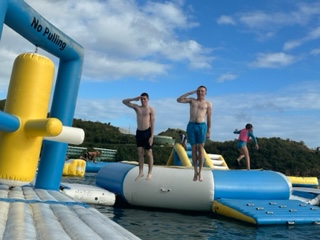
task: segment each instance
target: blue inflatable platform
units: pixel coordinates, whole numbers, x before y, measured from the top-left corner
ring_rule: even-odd
[[[134,164],[124,163],[110,163],[103,167],[98,173],[96,177],[96,185],[101,187],[115,194],[131,205],[137,206],[196,211],[211,211],[219,215],[239,220],[256,225],[302,224],[316,224],[320,223],[320,208],[311,204],[307,201],[303,201],[298,199],[294,199],[292,195],[293,190],[292,185],[288,178],[283,174],[278,172],[261,170],[213,170],[209,168],[203,168],[203,181],[193,181],[193,177],[194,171],[192,167],[172,166],[154,166],[151,180],[147,180],[142,178],[135,180],[139,172],[138,166]],[[146,164],[143,169],[148,169]]]

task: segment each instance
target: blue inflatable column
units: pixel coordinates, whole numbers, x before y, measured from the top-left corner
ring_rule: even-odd
[[[63,126],[70,126],[72,125],[78,92],[82,67],[83,58],[78,60],[79,61],[60,62],[59,70],[52,105],[50,113],[50,117],[58,118],[62,122]],[[63,169],[68,145],[65,143],[48,141],[44,141],[42,154],[35,186],[39,188],[55,190],[59,189]]]
[[[1,0],[0,3],[0,40],[1,38],[3,27],[3,25],[7,9],[8,3],[8,1],[6,0]]]

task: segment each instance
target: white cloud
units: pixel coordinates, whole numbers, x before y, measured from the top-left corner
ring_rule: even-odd
[[[272,9],[268,10],[257,10],[238,12],[233,15],[229,16],[223,15],[218,18],[218,24],[232,25],[236,25],[241,31],[250,31],[256,34],[259,38],[259,40],[264,40],[273,37],[277,36],[276,33],[283,34],[278,30],[288,27],[295,27],[298,29],[302,29],[307,26],[313,21],[318,21],[320,9],[320,2],[299,2],[292,4],[288,4],[280,0]],[[281,9],[276,11],[273,9]],[[299,44],[294,42],[291,44]]]
[[[310,41],[319,39],[320,37],[320,27],[317,27],[308,33],[306,37],[295,40],[287,41],[284,45],[284,50],[290,50],[294,48],[298,47],[303,44]]]
[[[260,53],[257,55],[257,59],[249,64],[249,65],[253,67],[264,68],[279,68],[293,64],[297,59],[294,56],[286,54],[282,52],[277,52],[279,53]]]
[[[236,25],[236,23],[234,19],[230,16],[223,15],[221,16],[217,19],[217,23],[221,25]]]
[[[276,29],[288,26],[292,26],[296,25],[303,26],[307,24],[313,17],[317,18],[319,15],[320,7],[320,3],[298,3],[294,8],[283,11],[264,11],[258,10],[245,12],[238,14],[238,20],[243,24],[250,28],[262,30],[271,28]],[[280,5],[283,3],[279,3]]]
[[[28,0],[26,2],[53,24],[82,45],[85,49],[84,80],[99,81],[108,81],[130,76],[142,79],[149,79],[155,76],[167,74],[174,63],[187,62],[190,68],[199,69],[210,68],[212,59],[211,50],[204,47],[195,40],[186,38],[180,39],[176,32],[190,29],[198,25],[181,1],[171,2],[154,2],[148,1],[140,3],[136,1],[114,0],[99,1],[99,0],[84,1],[68,0],[70,1]],[[28,45],[30,50],[34,51],[34,46],[18,36],[10,29],[4,28],[1,44],[2,49],[14,49],[13,52],[24,51]],[[0,88],[4,80],[0,79]]]
[[[315,48],[317,49],[312,49],[310,53],[312,55],[316,55],[314,56],[320,55],[320,48]]]
[[[134,1],[113,0],[113,1],[96,2],[97,6],[87,13],[91,17],[86,17],[83,14],[74,16],[76,23],[84,19],[84,25],[86,32],[90,32],[90,36],[83,40],[85,45],[100,52],[108,52],[109,57],[114,55],[121,56],[134,59],[141,58],[149,58],[162,56],[169,57],[176,52],[178,53],[190,50],[190,55],[197,56],[197,54],[203,54],[206,52],[195,51],[191,48],[189,49],[185,48],[185,41],[180,41],[175,33],[176,30],[183,29],[188,29],[194,26],[194,23],[189,20],[187,15],[181,7],[170,2],[158,3],[150,2],[146,2],[145,5],[140,6]],[[80,5],[84,2],[75,1],[75,5]],[[168,48],[172,52],[169,56],[168,52]],[[173,44],[175,48],[170,48]],[[172,61],[176,58],[170,58]]]
[[[83,72],[83,81],[101,81],[112,80],[129,77],[133,77],[139,79],[143,79],[143,77],[148,76],[150,79],[153,76],[165,75],[169,69],[171,65],[145,60],[140,60],[120,59],[96,55],[96,52],[88,52],[84,61],[86,67]]]
[[[217,81],[217,82],[221,83],[226,81],[230,81],[236,79],[237,77],[237,75],[230,73],[226,73],[224,74],[223,74],[220,76],[219,77]]]

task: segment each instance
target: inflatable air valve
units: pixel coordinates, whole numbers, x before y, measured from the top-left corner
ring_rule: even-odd
[[[54,71],[54,64],[50,59],[35,53],[26,53],[18,56],[15,60],[10,81],[4,112],[15,117],[11,121],[19,122],[19,125],[15,131],[0,131],[0,182],[12,186],[18,186],[30,183],[33,179],[37,168],[43,136],[57,136],[62,130],[62,123],[57,119],[47,117],[49,101]]]

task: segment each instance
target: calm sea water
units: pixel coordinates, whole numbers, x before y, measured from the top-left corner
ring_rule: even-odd
[[[260,240],[273,239],[288,239],[292,240],[309,239],[320,239],[320,225],[306,225],[284,226],[282,225],[257,227],[217,216],[212,213],[185,212],[161,210],[157,209],[143,209],[120,204],[112,207],[97,205],[91,205],[102,213],[140,238],[144,240],[150,239],[155,240],[193,239],[198,240],[202,239],[245,240],[262,239]],[[95,174],[86,174],[84,178],[63,178],[61,182],[79,183],[91,185],[95,185]]]

